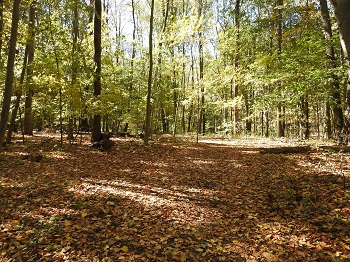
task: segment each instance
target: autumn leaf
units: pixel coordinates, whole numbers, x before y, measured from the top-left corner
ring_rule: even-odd
[[[123,246],[120,250],[124,252],[128,252],[128,250],[129,250],[127,246]]]
[[[81,214],[82,218],[85,218],[88,214],[87,210],[83,210]]]

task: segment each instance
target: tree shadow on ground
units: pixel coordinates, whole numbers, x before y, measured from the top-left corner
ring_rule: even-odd
[[[51,146],[41,152],[45,158],[39,163],[21,159],[23,148],[11,150],[3,155],[0,194],[1,200],[0,257],[17,261],[113,261],[117,259],[131,261],[332,261],[345,261],[349,252],[349,191],[342,189],[342,182],[338,175],[328,172],[320,172],[305,165],[310,159],[310,155],[285,155],[261,154],[253,147],[237,147],[213,144],[177,144],[155,143],[146,148],[138,142],[118,140],[115,148],[110,152],[95,151],[84,145],[79,145],[61,152],[53,151]]]

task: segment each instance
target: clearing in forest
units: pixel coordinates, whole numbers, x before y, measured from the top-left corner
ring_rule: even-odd
[[[271,141],[254,139],[225,141],[209,140],[198,143],[188,142],[153,141],[149,146],[143,146],[141,141],[134,139],[112,139],[117,143],[109,152],[103,152],[90,148],[87,139],[72,145],[66,144],[60,151],[58,138],[48,139],[44,137],[27,138],[26,144],[14,143],[0,154],[0,261],[270,261],[350,261],[350,204],[349,157],[348,153],[314,149],[305,153],[277,154],[261,151],[262,147],[287,146],[278,141],[271,146]]]

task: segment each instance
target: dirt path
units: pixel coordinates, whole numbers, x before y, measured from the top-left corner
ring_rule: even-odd
[[[280,155],[259,153],[258,147],[271,145],[265,140],[244,140],[227,143],[207,140],[197,144],[189,142],[185,143],[154,142],[146,148],[137,140],[115,139],[117,145],[109,152],[101,152],[90,148],[88,144],[65,146],[63,151],[58,150],[57,139],[47,140],[38,137],[36,141],[25,145],[13,144],[0,157],[0,261],[268,261],[348,261],[350,257],[350,189],[343,186],[350,186],[348,175],[350,158],[348,154],[320,152]]]

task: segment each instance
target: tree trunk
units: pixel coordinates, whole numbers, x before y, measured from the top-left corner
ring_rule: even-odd
[[[20,105],[20,102],[22,94],[22,86],[24,82],[25,75],[27,66],[28,54],[28,43],[27,43],[25,51],[21,74],[19,84],[19,88],[16,92],[16,99],[14,107],[12,111],[11,116],[10,124],[8,130],[6,141],[7,144],[11,143],[12,135],[13,130],[14,130],[17,113]]]
[[[134,87],[133,88],[134,74],[134,62],[136,55],[136,29],[137,31],[136,25],[135,8],[135,4],[134,0],[131,1],[132,13],[133,30],[132,33],[132,48],[131,55],[130,70],[131,78],[128,91],[127,111],[128,117],[127,116],[128,120],[130,118],[131,106],[131,100],[132,94]],[[124,132],[127,133],[128,131],[129,124],[128,121],[125,125]]]
[[[247,117],[246,124],[246,134],[250,135],[252,131],[252,120],[248,117],[250,117],[250,112],[251,114],[250,109],[249,96],[248,92],[250,91],[248,91],[244,93],[244,97],[246,113],[246,119]]]
[[[101,14],[102,16],[101,0],[95,0],[95,5],[94,28],[94,60],[96,68],[95,72],[94,81],[94,95],[98,100],[101,93]],[[92,135],[91,142],[99,142],[101,135],[101,115],[96,113],[93,118]]]
[[[265,136],[265,137],[269,137],[270,133],[270,125],[269,120],[270,122],[269,117],[269,112],[266,108],[265,115],[266,123]]]
[[[166,134],[168,132],[168,128],[167,128],[168,126],[166,117],[166,113],[164,108],[165,107],[161,106],[161,116],[162,126],[162,130],[163,134]]]
[[[330,139],[332,136],[332,132],[331,115],[331,109],[329,101],[327,101],[326,104],[326,129],[327,139]]]
[[[261,136],[264,136],[264,113],[265,112],[261,111],[261,117],[260,115],[261,123]]]
[[[331,106],[333,114],[333,121],[335,132],[335,138],[339,138],[343,128],[344,123],[343,120],[343,112],[342,107],[341,94],[338,76],[334,73],[331,73],[331,80],[332,78],[331,84],[332,88],[331,90],[331,94],[333,102]],[[334,48],[332,41],[333,36],[331,23],[328,6],[327,5],[327,0],[320,0],[321,12],[323,20],[323,28],[326,41],[326,56],[328,60],[328,65],[329,69],[336,69],[337,65]]]
[[[236,33],[236,37],[235,41],[237,42],[234,57],[234,66],[237,73],[239,66],[239,54],[238,52],[239,48],[238,48],[240,41],[240,0],[236,0],[235,9],[235,21]],[[235,111],[234,116],[234,125],[235,132],[236,134],[239,130],[239,120],[240,122],[239,115],[239,108],[237,104],[238,103],[236,103],[234,111]],[[234,83],[234,97],[237,99],[239,95],[239,87],[237,83],[237,81],[235,78]]]
[[[309,114],[309,109],[308,96],[306,95],[301,98],[302,117],[302,138],[305,139],[309,139],[310,137],[310,131]]]
[[[4,19],[3,14],[4,0],[0,0],[0,61],[1,59],[2,51],[2,47],[3,39],[2,41],[3,33],[3,28],[4,22],[3,17]]]
[[[151,100],[152,90],[153,70],[153,32],[154,4],[154,0],[151,0],[151,10],[149,28],[149,68],[148,81],[147,96],[146,113],[146,117],[144,143],[146,145],[148,145],[150,136],[151,116]]]
[[[284,5],[283,0],[277,0],[277,7],[278,5],[277,14],[278,23],[277,26],[277,31],[278,47],[278,51],[279,57],[282,53],[282,46],[283,26],[282,22],[283,18],[282,9],[283,3]],[[284,127],[284,125],[285,127],[283,110],[281,102],[279,102],[277,106],[277,125],[278,137],[283,137],[285,136],[285,132]],[[278,84],[279,94],[281,94],[281,84]]]
[[[182,133],[185,134],[186,132],[185,114],[186,108],[185,106],[182,106],[182,116],[181,120],[182,128]]]
[[[199,130],[201,130],[203,135],[206,133],[206,114],[204,105],[205,103],[205,90],[204,85],[202,82],[204,74],[204,61],[203,40],[203,34],[202,30],[203,28],[201,25],[199,29],[198,36],[199,40],[198,45],[199,51],[198,49],[199,55],[199,79],[201,87],[201,106],[200,111]],[[203,4],[202,0],[198,0],[198,20],[200,20],[202,15],[203,9]]]
[[[172,82],[173,94],[173,126],[174,124],[173,131],[173,136],[175,137],[177,130],[177,117],[179,105],[180,94],[181,93],[176,91],[177,86],[176,77],[176,66],[174,62],[173,67],[173,78]]]
[[[75,4],[73,12],[73,26],[72,35],[73,39],[72,48],[72,81],[71,79],[72,86],[75,86],[77,78],[79,63],[78,65],[77,52],[77,45],[79,33],[79,19],[78,4],[76,1]],[[73,118],[72,105],[70,105],[70,112],[68,122],[68,135],[67,137],[70,142],[73,138],[74,140],[73,127],[74,127]]]
[[[4,140],[10,108],[11,100],[12,90],[14,75],[14,66],[16,51],[17,33],[18,29],[19,15],[19,8],[20,0],[14,0],[13,5],[11,30],[10,43],[8,54],[7,66],[5,84],[2,107],[0,123],[0,145],[2,145]]]
[[[34,60],[35,28],[35,19],[36,5],[35,1],[32,1],[30,5],[29,20],[28,29],[29,27],[29,33],[27,41],[28,49],[27,75],[27,82],[30,86],[31,84],[32,77],[33,71],[32,64]],[[33,121],[32,104],[34,92],[32,88],[30,87],[26,94],[24,114],[24,134],[27,135],[33,135]]]
[[[350,7],[350,0],[331,0],[334,8],[335,12],[336,19],[338,24],[340,37],[346,63],[348,71],[347,78],[347,83],[345,97],[344,125],[343,132],[344,137],[345,135],[345,143],[348,143],[350,138],[350,63],[349,59],[350,51],[350,17],[349,13]]]
[[[194,88],[194,83],[195,79],[194,72],[194,65],[193,50],[191,45],[191,63],[190,67],[191,71],[191,83],[193,92],[195,91]],[[187,132],[191,132],[191,128],[193,112],[194,108],[193,102],[191,99],[191,102],[188,117],[187,124],[188,124],[187,128]]]

